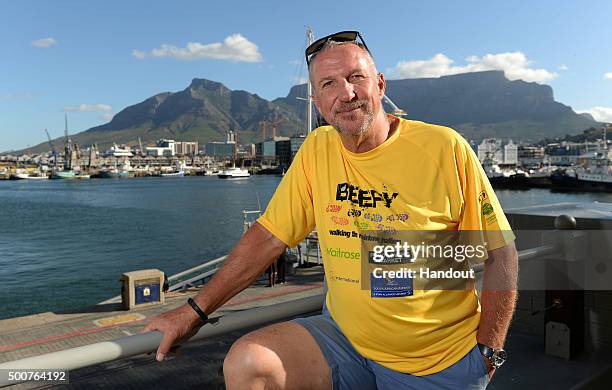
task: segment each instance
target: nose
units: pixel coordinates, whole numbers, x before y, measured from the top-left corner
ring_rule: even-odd
[[[354,87],[352,83],[351,84],[348,80],[344,80],[340,83],[339,88],[339,93],[338,97],[341,101],[348,102],[355,100],[357,96],[356,95]]]

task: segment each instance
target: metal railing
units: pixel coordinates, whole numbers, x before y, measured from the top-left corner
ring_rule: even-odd
[[[7,369],[27,369],[31,370],[42,369],[73,370],[119,359],[155,351],[162,339],[162,333],[158,331],[153,331],[112,340],[64,350],[8,362],[0,363],[0,370]],[[324,300],[324,294],[298,300],[231,313],[211,319],[211,322],[202,327],[195,336],[189,340],[195,340],[217,336],[236,330],[259,325],[309,313],[313,313],[321,310]],[[12,383],[0,383],[0,387],[16,384]]]
[[[162,333],[156,331],[124,337],[110,341],[93,344],[3,363],[0,363],[0,370],[25,368],[32,369],[47,369],[72,370],[145,353],[149,353],[156,350],[162,338]],[[238,312],[234,312],[213,318],[211,322],[203,326],[191,340],[195,340],[217,336],[233,331],[319,311],[321,310],[325,296],[322,294],[310,297],[268,306],[259,307]],[[519,251],[518,256],[520,262],[536,259],[556,257],[563,258],[564,242],[560,241],[550,241],[540,246]],[[225,257],[221,257],[214,260],[172,276],[168,279],[176,279],[209,266],[221,264]],[[482,278],[483,264],[473,266],[477,280]],[[215,270],[209,270],[197,276],[191,278],[181,283],[188,283],[196,278],[207,275]],[[7,384],[0,383],[0,387]]]
[[[188,288],[194,287],[207,281],[207,279],[213,276],[215,272],[219,269],[227,257],[228,256],[222,256],[181,272],[168,277],[168,281],[170,285],[168,291],[175,291],[179,290],[183,291]],[[97,305],[117,303],[121,302],[122,296],[118,295],[104,301],[98,303]],[[182,278],[192,274],[194,275],[185,280],[179,280]],[[204,272],[196,273],[203,270],[206,270]]]

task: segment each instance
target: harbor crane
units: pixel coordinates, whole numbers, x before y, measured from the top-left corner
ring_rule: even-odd
[[[259,123],[261,128],[262,134],[262,141],[264,141],[266,140],[266,136],[267,122],[265,121],[260,121]]]
[[[142,144],[141,139],[142,138],[138,137],[139,146],[140,150],[140,156],[144,156],[145,154],[145,152],[144,152]]]
[[[58,153],[55,148],[52,142],[52,140],[49,133],[47,129],[45,128],[44,130],[48,139],[48,143],[51,148],[52,152],[52,155],[54,159],[54,167],[57,167],[57,159]]]

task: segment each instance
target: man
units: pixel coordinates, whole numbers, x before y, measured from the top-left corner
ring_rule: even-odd
[[[377,72],[371,55],[358,32],[341,32],[316,41],[306,51],[316,107],[330,125],[312,131],[301,148],[262,217],[241,239],[215,277],[203,287],[192,306],[184,305],[151,320],[144,330],[158,330],[165,333],[156,357],[162,361],[172,344],[187,337],[202,322],[195,310],[209,314],[246,287],[288,246],[293,246],[316,226],[324,256],[328,292],[322,315],[272,325],[245,335],[233,345],[224,362],[224,374],[228,389],[356,389],[391,389],[484,388],[494,368],[504,361],[503,345],[516,298],[517,255],[508,223],[479,163],[466,142],[451,129],[397,118],[386,114],[381,105],[386,86],[384,76]],[[371,230],[481,230],[489,243],[480,304],[474,290],[403,290],[401,296],[375,295],[374,288],[362,289],[362,264],[368,261],[360,256],[360,240]]]

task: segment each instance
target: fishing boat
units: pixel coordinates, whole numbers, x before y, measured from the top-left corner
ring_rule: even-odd
[[[36,172],[32,173],[26,172],[16,172],[10,175],[10,180],[44,180],[49,179],[49,176],[41,172]]]
[[[58,170],[54,169],[51,174],[50,179],[59,180],[65,180],[86,179],[90,179],[91,176],[88,174],[84,174],[80,172],[77,172],[73,170]]]
[[[129,160],[125,159],[127,160],[120,165],[115,164],[115,167],[107,167],[102,169],[97,175],[98,178],[124,178],[133,177],[135,174],[134,170],[131,165]]]

